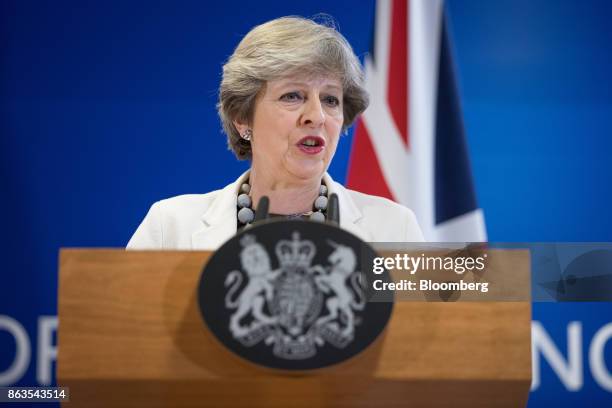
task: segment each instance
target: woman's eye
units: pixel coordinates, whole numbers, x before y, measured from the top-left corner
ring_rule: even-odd
[[[331,106],[336,107],[340,105],[340,102],[338,98],[330,95],[331,96],[326,96],[324,99],[324,103],[325,103],[329,106]]]
[[[298,101],[302,99],[302,96],[297,92],[291,92],[283,95],[282,95],[280,99],[283,101],[292,102]]]

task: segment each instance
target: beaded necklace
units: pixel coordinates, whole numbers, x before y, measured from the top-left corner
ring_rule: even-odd
[[[252,201],[249,194],[251,188],[247,181],[241,185],[239,194],[237,198],[237,204],[238,210],[237,215],[239,227],[251,225],[249,224],[254,220],[255,214],[252,208]],[[328,188],[322,183],[319,190],[319,195],[315,200],[313,204],[313,210],[305,213],[282,215],[287,218],[296,218],[309,217],[310,220],[321,222],[326,220],[326,212],[328,204],[328,198],[327,196]]]

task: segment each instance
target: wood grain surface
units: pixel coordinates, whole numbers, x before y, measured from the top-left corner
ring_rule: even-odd
[[[531,313],[529,301],[501,302],[397,302],[386,330],[370,348],[352,359],[333,367],[299,374],[263,368],[245,361],[225,349],[206,329],[197,306],[197,289],[201,271],[209,256],[206,252],[183,251],[65,250],[60,253],[59,317],[57,378],[60,385],[70,387],[71,399],[67,406],[224,406],[269,407],[307,406],[370,407],[430,406],[441,407],[520,407],[526,405],[531,377],[530,333]]]

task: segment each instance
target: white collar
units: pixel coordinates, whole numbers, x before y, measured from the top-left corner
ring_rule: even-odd
[[[222,244],[237,233],[237,215],[236,198],[241,186],[248,177],[249,170],[240,176],[236,181],[220,190],[208,208],[201,217],[202,227],[192,234],[192,249],[216,249]],[[338,195],[340,212],[340,227],[367,241],[371,239],[368,233],[358,225],[363,216],[351,197],[349,191],[340,184],[335,182],[328,173],[324,173],[323,180],[328,188],[330,194],[334,193]]]

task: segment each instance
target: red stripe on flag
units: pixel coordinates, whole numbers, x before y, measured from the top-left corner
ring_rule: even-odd
[[[370,137],[362,119],[360,119],[357,124],[354,135],[352,148],[347,177],[347,187],[351,189],[365,193],[388,198],[393,200],[393,197],[384,177],[378,162]]]
[[[393,0],[392,8],[391,27],[390,52],[388,79],[387,99],[392,116],[406,146],[409,147],[408,126],[409,121],[408,114],[408,7],[407,0]]]

